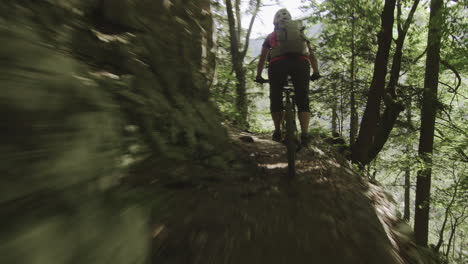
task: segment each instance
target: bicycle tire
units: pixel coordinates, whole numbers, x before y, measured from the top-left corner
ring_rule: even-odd
[[[294,177],[296,173],[295,168],[295,162],[297,146],[295,145],[297,144],[295,136],[295,114],[293,110],[294,105],[293,107],[289,93],[286,97],[285,113],[286,129],[286,134],[285,141],[287,150],[288,168],[288,174],[291,178]]]

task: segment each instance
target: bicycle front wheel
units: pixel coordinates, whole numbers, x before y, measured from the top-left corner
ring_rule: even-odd
[[[295,176],[296,172],[295,171],[295,162],[297,146],[295,131],[295,115],[293,110],[293,106],[289,96],[287,96],[285,109],[286,133],[285,141],[287,149],[288,169],[288,174],[291,178]]]

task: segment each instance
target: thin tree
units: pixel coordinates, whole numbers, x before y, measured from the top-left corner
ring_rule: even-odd
[[[434,249],[438,253],[442,245],[445,241],[444,240],[444,234],[449,217],[453,214],[452,211],[452,207],[454,207],[456,202],[457,195],[463,178],[461,177],[457,178],[456,180],[454,165],[452,168],[452,177],[453,177],[455,181],[454,183],[453,190],[450,201],[446,207],[443,222],[439,232],[439,239]],[[456,230],[452,230],[452,231],[449,237],[450,237],[450,243]],[[448,246],[448,251],[450,248],[450,246]],[[453,224],[452,227],[453,229]]]
[[[233,6],[231,0],[225,0],[228,19],[230,44],[230,48],[232,61],[232,66],[237,80],[236,89],[236,108],[240,115],[239,120],[240,125],[246,127],[248,126],[247,118],[248,116],[248,104],[246,88],[246,71],[244,65],[244,60],[248,51],[250,35],[252,30],[252,28],[261,4],[261,0],[256,0],[250,21],[243,44],[241,42],[242,33],[241,20],[241,0],[235,0],[235,6]]]
[[[354,11],[354,4],[352,5],[351,24],[351,52],[350,75],[350,137],[349,141],[351,145],[353,144],[356,139],[358,128],[358,116],[356,104],[355,87],[355,76],[356,54],[355,32],[356,24],[356,19]]]
[[[430,9],[429,30],[427,44],[426,67],[425,72],[423,98],[422,102],[420,135],[418,153],[424,164],[423,168],[418,171],[416,187],[415,212],[414,228],[416,241],[420,246],[427,246],[430,202],[432,153],[433,153],[435,122],[437,107],[437,95],[439,75],[440,51],[442,33],[443,15],[443,0],[431,0]]]
[[[404,214],[403,219],[408,222],[409,222],[410,218],[410,193],[411,187],[410,189],[411,181],[411,168],[407,160],[406,161],[407,165],[406,163],[404,170],[405,174],[404,183]],[[411,132],[411,128],[413,127],[412,122],[411,103],[411,99],[409,99],[406,111],[406,120],[408,128],[406,130],[407,136],[409,136]],[[412,148],[410,142],[407,142],[405,148],[406,155],[406,159],[409,159],[409,154]]]

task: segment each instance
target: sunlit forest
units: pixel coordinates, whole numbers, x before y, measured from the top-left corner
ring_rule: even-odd
[[[239,264],[288,263],[353,264],[463,264],[468,262],[468,124],[467,51],[468,7],[467,1],[445,0],[138,0],[1,0],[0,5],[0,263],[31,264],[89,263]],[[286,88],[290,77],[291,98]]]

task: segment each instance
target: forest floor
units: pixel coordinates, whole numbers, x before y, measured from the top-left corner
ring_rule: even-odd
[[[154,206],[152,224],[153,249],[152,263],[214,263],[252,264],[271,263],[420,263],[409,238],[411,230],[397,218],[395,206],[381,188],[368,182],[366,178],[354,171],[347,161],[334,151],[332,147],[315,140],[308,149],[302,149],[297,156],[297,177],[290,181],[287,176],[287,166],[284,145],[271,141],[270,135],[252,134],[230,129],[230,136],[239,156],[229,169],[209,169],[198,166],[179,166],[177,174],[187,174],[194,180],[169,183],[152,178],[153,173],[148,173],[143,180],[151,184],[151,192],[159,194]],[[253,138],[253,143],[239,139],[246,136]]]

